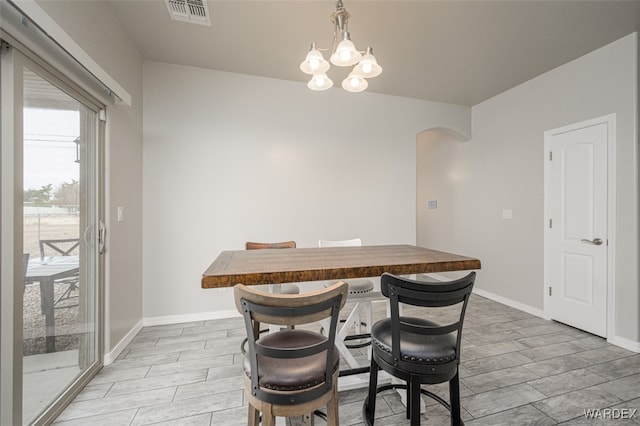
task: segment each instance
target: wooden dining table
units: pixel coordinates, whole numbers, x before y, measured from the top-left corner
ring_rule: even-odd
[[[239,283],[247,285],[278,284],[295,282],[318,281],[381,276],[385,272],[401,275],[481,269],[480,260],[473,258],[411,245],[377,245],[371,246],[308,248],[281,249],[275,250],[238,250],[222,251],[202,275],[201,288],[214,288],[231,287]]]
[[[478,259],[411,245],[378,245],[374,246],[361,246],[310,248],[299,248],[268,250],[236,250],[222,251],[202,275],[201,288],[218,288],[231,287],[239,283],[246,285],[280,284],[293,282],[300,283],[312,281],[337,280],[353,278],[380,277],[384,272],[401,275],[448,272],[481,269],[481,263]],[[358,388],[366,385],[366,379],[354,377],[368,371],[368,367],[359,367],[343,341],[336,340],[336,345],[350,368],[340,371],[341,381],[340,390]],[[345,376],[351,376],[348,383]]]

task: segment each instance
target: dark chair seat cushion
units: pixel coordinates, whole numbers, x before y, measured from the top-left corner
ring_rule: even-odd
[[[403,360],[413,362],[427,364],[444,364],[456,359],[456,339],[454,334],[438,335],[426,335],[410,333],[401,331],[400,353]],[[392,334],[391,336],[391,319],[387,318],[375,323],[371,331],[372,341],[376,348],[380,349],[391,355]],[[400,317],[401,321],[423,326],[430,326],[437,327],[438,324],[425,319],[410,317]]]
[[[258,355],[258,361],[259,385],[265,388],[282,391],[298,390],[312,387],[324,382],[324,376],[326,365],[326,355],[324,351],[318,354],[301,358],[285,359],[274,358]],[[327,339],[326,337],[318,333],[306,330],[292,329],[287,329],[261,337],[258,342],[265,346],[276,348],[299,348],[319,343]],[[251,369],[248,353],[246,353],[243,364],[245,373],[250,377]],[[334,359],[332,372],[335,372],[339,364],[340,354],[334,345]]]

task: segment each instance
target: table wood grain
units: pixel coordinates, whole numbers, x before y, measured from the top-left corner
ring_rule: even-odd
[[[202,275],[201,288],[212,288],[231,287],[238,283],[249,285],[272,284],[380,276],[385,272],[401,275],[419,273],[428,273],[480,269],[482,263],[477,259],[410,245],[380,245],[374,246],[281,249],[275,250],[245,250],[223,251]]]

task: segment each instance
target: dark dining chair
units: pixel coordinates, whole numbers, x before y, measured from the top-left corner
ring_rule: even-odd
[[[296,295],[266,293],[256,289],[239,284],[234,287],[235,304],[238,311],[243,315],[248,341],[248,350],[244,358],[243,367],[245,375],[245,395],[248,402],[248,426],[257,426],[261,412],[263,426],[275,425],[275,417],[307,416],[312,421],[314,412],[321,407],[327,407],[327,425],[335,426],[339,425],[337,390],[340,356],[335,341],[339,310],[344,306],[347,295],[347,284],[340,282],[332,286],[318,291]],[[312,323],[330,317],[330,325],[327,337],[314,331],[288,327],[261,337],[259,331],[261,323],[287,327]]]
[[[424,394],[434,399],[446,407],[451,412],[451,425],[461,425],[458,367],[460,362],[461,339],[464,317],[476,276],[474,271],[464,277],[456,280],[438,283],[419,281],[386,273],[381,277],[381,290],[383,295],[389,298],[390,308],[390,317],[376,322],[372,328],[372,353],[368,396],[363,405],[363,418],[366,425],[373,425],[375,416],[376,394],[381,391],[394,388],[406,389],[407,393],[406,415],[412,426],[420,425],[420,395]],[[449,403],[439,396],[422,388],[421,384],[435,384],[449,382]],[[404,380],[406,384],[377,385],[379,367],[396,378]],[[400,303],[422,308],[419,316],[400,316]],[[446,320],[452,312],[443,313],[441,309],[428,309],[450,307],[456,310],[451,321]]]

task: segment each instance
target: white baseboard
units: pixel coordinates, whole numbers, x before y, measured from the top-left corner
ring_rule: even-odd
[[[474,288],[473,293],[505,305],[519,310],[541,318],[547,319],[544,314],[544,311],[516,301],[506,298],[478,288]]]
[[[530,314],[536,316],[549,320],[550,319],[545,316],[544,311],[512,300],[478,288],[474,286],[473,293],[478,295],[508,306]],[[445,281],[453,279],[437,273],[429,273],[427,274],[421,274],[440,281]]]
[[[511,307],[545,319],[550,320],[544,313],[544,311],[523,304],[483,290],[474,288],[473,292],[481,296]],[[607,342],[614,345],[631,351],[636,353],[640,353],[640,342],[635,341],[620,337],[620,336],[607,337]]]
[[[614,337],[607,338],[607,342],[625,349],[632,351],[636,353],[640,353],[640,342],[631,340],[617,336],[612,336]]]
[[[105,366],[109,365],[114,362],[117,358],[143,327],[143,320],[139,320],[132,328],[116,345],[109,353],[105,353],[104,357],[103,362]]]
[[[109,365],[114,362],[126,347],[140,331],[144,326],[154,326],[198,321],[222,319],[237,317],[241,315],[235,310],[224,310],[226,311],[208,312],[182,315],[178,315],[155,317],[144,318],[134,325],[131,329],[110,352],[105,353],[103,362],[105,366]]]
[[[143,326],[152,326],[172,324],[199,321],[212,320],[239,317],[241,316],[235,309],[233,310],[215,311],[190,314],[153,317],[148,317],[143,319]]]

